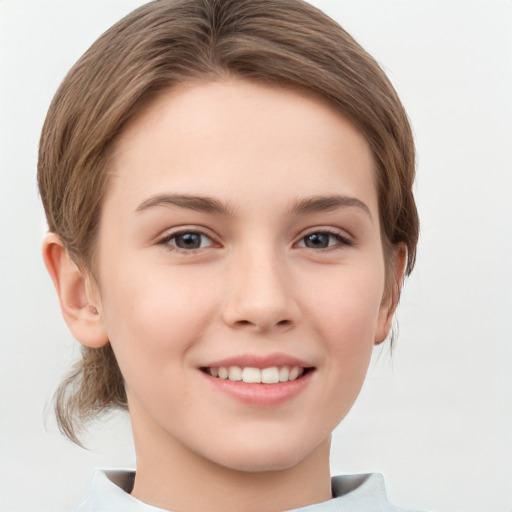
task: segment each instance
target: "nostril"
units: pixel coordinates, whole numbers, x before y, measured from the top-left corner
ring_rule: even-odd
[[[252,322],[249,320],[239,320],[235,322],[236,326],[240,327],[255,326],[260,325],[256,322]],[[275,325],[275,326],[280,327],[288,327],[292,325],[292,321],[286,319],[284,320],[278,321]]]

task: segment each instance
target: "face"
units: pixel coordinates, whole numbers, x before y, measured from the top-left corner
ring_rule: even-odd
[[[330,433],[350,409],[363,383],[374,343],[386,337],[390,315],[383,298],[385,276],[372,157],[366,141],[347,120],[319,99],[297,92],[235,80],[184,86],[167,91],[134,120],[123,133],[114,155],[112,175],[102,214],[96,258],[99,312],[124,376],[137,450],[151,450],[153,445],[219,464],[234,469],[255,471],[290,468],[329,443]]]

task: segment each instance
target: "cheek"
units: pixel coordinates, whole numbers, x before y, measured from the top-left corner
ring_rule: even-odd
[[[163,355],[172,352],[183,352],[199,338],[208,324],[213,313],[215,303],[208,288],[198,290],[197,281],[192,279],[183,272],[170,272],[168,268],[161,271],[156,268],[150,273],[145,273],[120,269],[105,281],[103,296],[105,322],[110,339],[121,366],[125,363],[130,364],[130,360],[136,361],[140,368],[145,363],[162,365],[164,361],[171,361]],[[129,275],[131,279],[123,281],[119,278],[124,275]]]
[[[384,290],[384,266],[377,262],[371,265],[347,268],[336,268],[331,270],[329,275],[318,281],[323,283],[322,287],[317,288],[309,302],[309,307],[314,309],[313,317],[317,318],[317,326],[326,333],[328,339],[349,348],[351,340],[359,346],[359,340],[370,338],[372,342],[377,325],[380,307]]]
[[[313,320],[313,336],[323,341],[324,357],[322,364],[322,374],[326,377],[318,381],[321,388],[317,390],[319,398],[315,403],[316,413],[308,417],[313,430],[326,433],[334,428],[346,415],[353,405],[362,387],[369,365],[373,349],[379,310],[384,284],[383,274],[378,270],[374,272],[350,272],[344,273],[338,269],[324,284],[323,290],[319,290],[309,303],[311,308],[308,317]]]
[[[344,394],[334,390],[338,400],[347,400],[347,406],[351,405],[350,401],[358,394],[365,377],[373,349],[379,322],[379,314],[384,286],[384,275],[383,266],[373,265],[356,273],[354,268],[347,272],[337,271],[325,283],[324,290],[316,294],[310,304],[315,309],[309,316],[314,319],[313,327],[325,346],[327,356],[327,363],[336,386],[344,390]]]

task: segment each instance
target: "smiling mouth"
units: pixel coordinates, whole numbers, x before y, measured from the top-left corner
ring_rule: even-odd
[[[278,384],[297,380],[313,370],[313,368],[302,367],[298,366],[276,366],[264,368],[232,366],[226,367],[224,365],[219,367],[205,367],[200,369],[205,373],[215,378],[223,380],[227,380],[235,382],[242,382],[252,384]]]

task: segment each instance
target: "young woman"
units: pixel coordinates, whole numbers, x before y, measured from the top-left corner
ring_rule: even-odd
[[[419,225],[413,196],[414,146],[407,117],[394,89],[373,59],[336,23],[308,4],[294,0],[162,0],[142,6],[108,30],[71,69],[52,102],[41,137],[38,179],[49,227],[42,253],[58,293],[64,318],[76,339],[83,345],[83,357],[57,392],[56,411],[63,432],[77,443],[80,428],[90,419],[112,408],[129,409],[137,457],[136,472],[96,473],[90,497],[77,510],[275,511],[280,510],[401,510],[388,504],[380,475],[329,477],[330,433],[348,412],[362,387],[373,346],[386,340],[404,276],[413,269]]]

